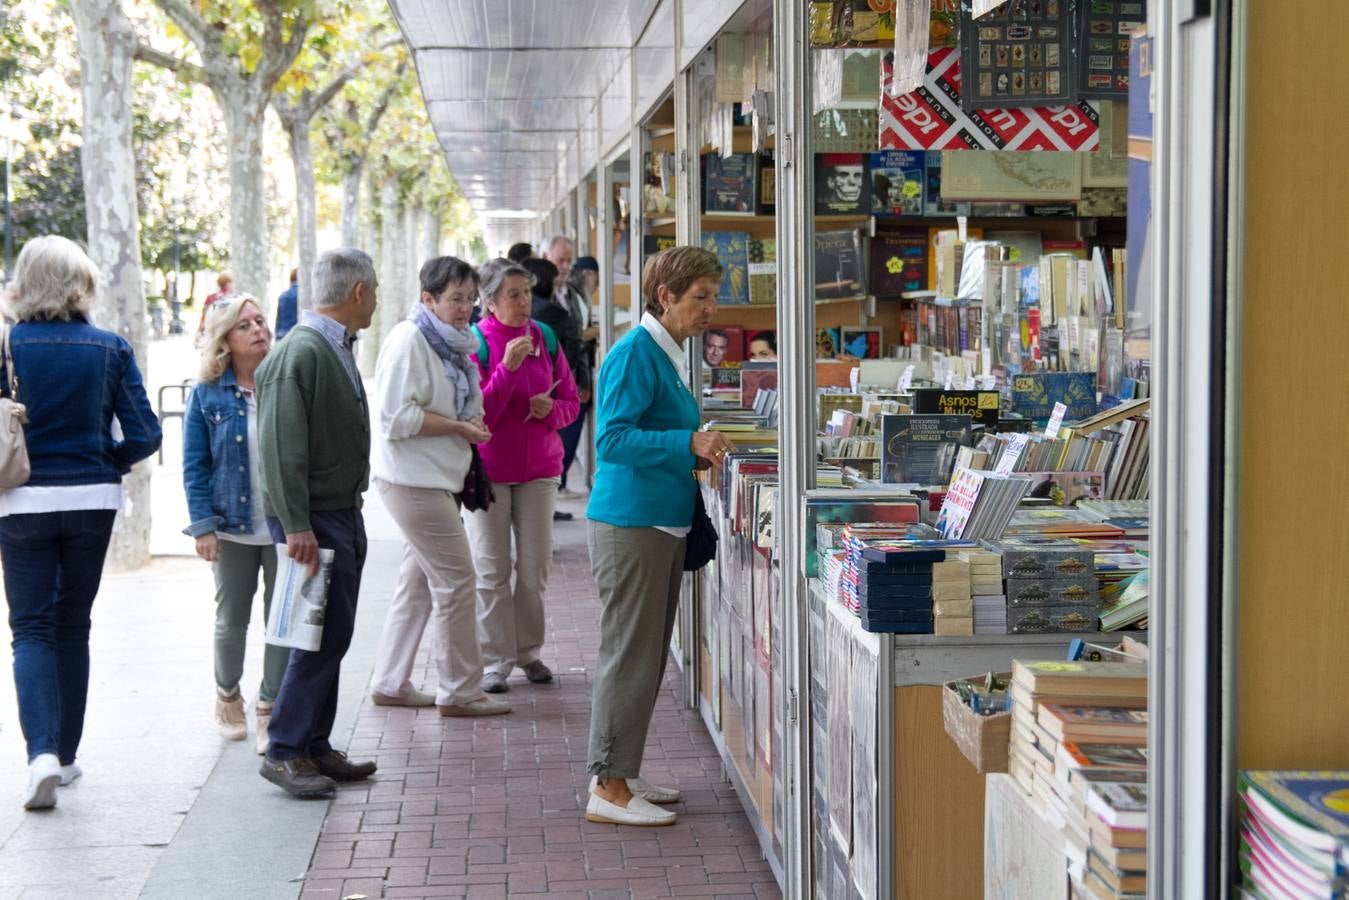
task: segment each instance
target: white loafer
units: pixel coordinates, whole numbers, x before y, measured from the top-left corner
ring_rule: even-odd
[[[598,823],[646,827],[658,827],[672,825],[677,817],[673,812],[661,809],[635,795],[629,801],[626,807],[620,806],[604,799],[592,792],[590,796],[585,815],[587,821]]]
[[[643,799],[652,804],[670,804],[678,802],[681,796],[678,789],[653,785],[638,777],[626,779],[629,789],[634,795]],[[597,776],[592,776],[590,791],[594,792],[598,785],[598,780]]]
[[[60,766],[60,786],[68,786],[83,775],[82,770],[78,763]]]
[[[57,754],[45,753],[37,756],[29,765],[29,777],[23,806],[26,810],[47,809],[56,807],[56,791],[61,779],[61,768]]]

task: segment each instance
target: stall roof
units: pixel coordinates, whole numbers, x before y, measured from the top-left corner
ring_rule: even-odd
[[[527,211],[547,209],[553,198],[545,196],[567,158],[575,159],[578,130],[592,126],[600,98],[627,65],[633,48],[659,0],[391,0],[390,5],[413,55],[432,125],[444,150],[450,168],[474,208],[485,218],[523,216]]]

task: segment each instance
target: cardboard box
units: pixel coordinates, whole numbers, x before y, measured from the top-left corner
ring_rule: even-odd
[[[946,682],[942,691],[943,719],[946,731],[961,752],[980,774],[1008,771],[1008,750],[1012,717],[1010,712],[1001,712],[986,716],[979,715],[962,702],[953,682]],[[1010,680],[1010,674],[999,674],[999,679]]]

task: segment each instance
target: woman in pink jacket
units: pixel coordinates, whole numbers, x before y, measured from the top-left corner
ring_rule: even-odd
[[[580,406],[575,383],[555,335],[545,326],[531,319],[531,276],[522,266],[497,258],[480,266],[481,294],[486,313],[478,325],[483,347],[478,354],[486,425],[493,438],[479,448],[496,499],[487,510],[469,513],[467,524],[478,572],[478,610],[484,670],[482,689],[492,694],[508,691],[507,678],[518,664],[532,684],[552,681],[552,673],[540,656],[545,637],[543,599],[551,561],[553,512],[562,469],[563,447],[558,431],[576,419]]]

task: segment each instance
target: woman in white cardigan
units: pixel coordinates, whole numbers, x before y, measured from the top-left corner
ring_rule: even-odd
[[[393,327],[380,352],[376,370],[378,420],[370,465],[376,488],[406,538],[398,584],[388,612],[373,677],[371,697],[375,705],[437,706],[442,716],[479,716],[509,713],[509,704],[486,696],[481,689],[483,671],[476,621],[475,568],[455,495],[462,492],[474,445],[491,438],[483,422],[483,406],[476,355],[479,342],[468,324],[478,290],[478,275],[468,263],[450,256],[425,262],[420,272],[421,298],[408,319]],[[434,610],[433,655],[438,681],[434,697],[413,687],[410,677],[421,634]]]

